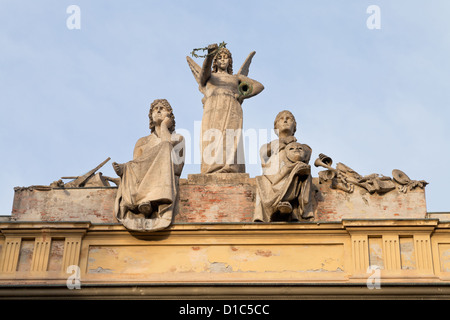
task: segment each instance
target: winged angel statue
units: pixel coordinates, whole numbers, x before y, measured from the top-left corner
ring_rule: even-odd
[[[227,48],[212,44],[207,47],[208,52],[201,67],[191,58],[187,57],[188,64],[199,86],[199,90],[204,96],[202,100],[203,106],[203,111],[200,142],[202,158],[201,169],[201,174],[216,173],[240,173],[245,172],[245,165],[242,130],[243,124],[243,113],[241,105],[243,101],[260,93],[265,88],[262,84],[247,77],[250,65],[255,52],[250,53],[237,74],[233,74],[232,59],[231,53]]]

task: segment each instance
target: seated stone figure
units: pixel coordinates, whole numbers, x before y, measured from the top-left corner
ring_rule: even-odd
[[[253,220],[259,222],[282,221],[297,221],[303,219],[309,219],[313,217],[313,208],[311,196],[311,189],[312,185],[311,170],[309,164],[312,150],[308,145],[297,142],[294,136],[296,129],[296,122],[294,117],[291,112],[284,110],[277,115],[274,124],[275,131],[278,135],[279,139],[273,141],[261,147],[260,153],[263,171],[263,176],[256,176],[256,205]]]
[[[151,134],[138,140],[134,149],[133,160],[123,164],[113,163],[113,167],[121,180],[119,185],[115,203],[115,213],[118,220],[128,229],[139,231],[154,231],[166,228],[171,224],[178,193],[178,183],[184,164],[184,138],[174,132],[175,128],[175,121],[172,108],[166,99],[157,99],[151,105],[149,114]]]

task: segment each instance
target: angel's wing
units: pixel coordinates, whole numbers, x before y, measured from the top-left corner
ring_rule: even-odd
[[[245,76],[248,76],[250,64],[251,64],[252,59],[256,52],[254,51],[250,53],[241,67],[238,72],[238,74],[241,74]]]
[[[193,59],[188,56],[186,58],[189,66],[195,79],[199,86],[199,90],[204,94],[205,87],[200,84],[200,81],[202,69]]]
[[[200,76],[202,68],[191,58],[188,55],[186,58],[189,66],[195,79],[200,86]]]

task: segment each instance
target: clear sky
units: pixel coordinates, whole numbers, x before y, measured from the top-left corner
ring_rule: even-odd
[[[258,147],[269,140],[274,118],[279,111],[289,109],[298,121],[297,139],[313,147],[312,162],[321,152],[333,158],[334,164],[342,162],[362,175],[374,173],[392,176],[392,169],[402,169],[412,180],[427,180],[426,196],[428,212],[450,211],[450,159],[450,0],[415,1],[397,0],[244,1],[144,1],[78,0],[64,1],[0,0],[0,164],[0,215],[10,215],[15,186],[46,185],[62,177],[84,174],[107,158],[113,159],[98,171],[116,178],[111,162],[131,161],[135,141],[149,133],[147,116],[150,104],[156,98],[168,99],[175,112],[177,130],[191,138],[186,140],[190,149],[182,177],[201,171],[195,160],[198,147],[194,132],[202,116],[201,94],[185,59],[193,49],[224,41],[232,52],[235,73],[252,50],[256,51],[248,75],[266,86],[262,93],[244,102],[244,130],[258,132]],[[71,4],[80,7],[80,29],[69,29],[66,22],[72,15],[66,11]],[[379,7],[379,29],[370,29],[374,12],[366,12],[371,4]],[[253,177],[261,173],[259,161],[251,160],[246,171]],[[253,149],[247,146],[247,160],[255,159]],[[318,169],[313,166],[313,175],[317,176]],[[200,65],[203,59],[195,59]]]

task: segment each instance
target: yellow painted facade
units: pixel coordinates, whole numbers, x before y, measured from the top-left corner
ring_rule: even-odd
[[[139,294],[148,297],[197,297],[201,293],[207,297],[221,297],[246,294],[268,298],[300,297],[317,294],[321,297],[333,294],[338,287],[343,292],[372,296],[400,290],[398,294],[434,295],[447,297],[450,280],[450,224],[436,219],[403,219],[399,220],[345,220],[341,222],[319,223],[277,223],[175,224],[165,231],[149,233],[130,233],[120,224],[93,224],[86,222],[2,222],[0,242],[0,294],[4,297],[17,295],[21,290],[11,290],[12,286],[28,288],[28,294],[37,288],[33,295],[52,294],[65,296],[80,295],[96,296],[114,293],[121,297]],[[76,278],[81,286],[80,290],[67,288],[67,280],[76,277],[70,266],[79,267],[80,272]],[[107,287],[112,290],[105,293]],[[137,292],[131,288],[140,288]]]

